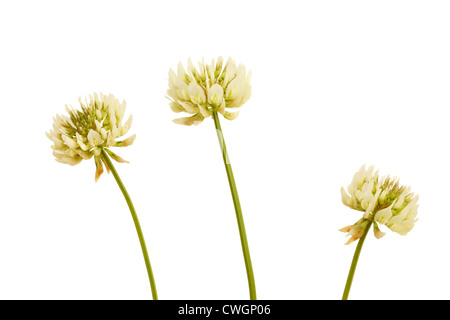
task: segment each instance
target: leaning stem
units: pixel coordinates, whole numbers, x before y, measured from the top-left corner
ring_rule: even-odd
[[[229,161],[228,155],[218,115],[214,110],[213,115],[215,126],[219,140],[220,146],[221,144],[223,158],[226,170],[230,188],[235,209],[238,226],[240,237],[243,253],[246,269],[249,287],[250,295],[250,300],[256,300],[256,292],[255,283],[251,260],[247,239],[243,217],[238,194],[231,165]]]
[[[342,300],[348,300],[348,297],[352,283],[357,264],[362,247],[365,239],[370,228],[372,224],[372,221],[369,221],[368,225],[366,227],[362,236],[359,240],[354,254],[351,266],[349,272],[343,295]]]
[[[151,288],[153,300],[158,300],[157,294],[156,287],[151,266],[145,242],[144,238],[137,215],[130,197],[114,166],[108,155],[103,148],[101,151],[101,156],[105,163],[109,168],[113,175],[118,185],[124,196],[130,210],[135,226],[138,235],[144,258],[147,270]]]

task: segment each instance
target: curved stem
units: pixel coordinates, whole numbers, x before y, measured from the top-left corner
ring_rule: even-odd
[[[224,162],[231,192],[237,220],[244,259],[245,263],[248,281],[250,296],[250,300],[256,300],[256,292],[255,283],[249,248],[248,245],[244,222],[241,208],[238,194],[231,165],[229,161],[228,155],[218,115],[215,110],[213,113],[214,122],[222,152]]]
[[[359,240],[356,248],[355,251],[352,262],[349,272],[343,295],[342,300],[348,300],[348,297],[352,283],[357,264],[362,247],[365,239],[370,228],[372,224],[372,220],[371,222],[370,220],[366,227],[362,236]]]
[[[151,266],[144,238],[137,215],[130,197],[115,168],[107,153],[106,153],[104,149],[101,149],[101,156],[105,163],[109,168],[113,175],[118,185],[124,196],[130,210],[140,242],[146,266],[150,283],[153,299],[154,300],[158,300],[157,294],[156,287]]]

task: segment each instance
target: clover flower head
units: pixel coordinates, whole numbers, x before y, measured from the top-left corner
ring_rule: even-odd
[[[97,181],[103,172],[103,159],[101,155],[102,148],[115,160],[119,162],[128,162],[111,151],[109,147],[125,147],[130,145],[134,142],[136,135],[133,135],[122,141],[116,141],[116,139],[123,136],[128,132],[132,122],[132,115],[124,124],[123,121],[126,105],[125,100],[122,103],[111,94],[107,95],[95,93],[89,96],[89,101],[86,97],[84,104],[79,97],[79,101],[82,110],[78,110],[66,105],[66,110],[69,116],[63,115],[56,115],[53,120],[53,129],[46,133],[47,137],[53,142],[52,148],[56,161],[73,166],[84,160],[94,157],[96,166],[95,181]],[[108,172],[110,169],[105,162],[105,166]]]
[[[355,210],[364,211],[363,218],[353,225],[342,228],[340,231],[347,232],[350,238],[346,245],[358,239],[362,236],[362,232],[370,221],[374,223],[374,233],[377,238],[381,238],[385,233],[381,232],[377,223],[383,224],[393,231],[405,236],[413,227],[416,221],[418,205],[418,196],[410,192],[410,187],[400,186],[398,179],[387,176],[379,177],[378,171],[374,172],[374,167],[372,166],[367,169],[363,165],[358,172],[354,175],[352,182],[348,187],[346,191],[342,186],[341,191],[342,202],[347,206]]]
[[[167,91],[167,96],[170,101],[171,110],[177,113],[186,112],[192,116],[175,119],[173,121],[178,124],[189,125],[197,125],[203,121],[207,117],[211,116],[214,111],[221,113],[226,119],[231,120],[235,119],[238,115],[239,111],[228,112],[229,109],[235,110],[243,105],[251,97],[251,87],[250,82],[251,76],[251,72],[246,72],[245,66],[241,64],[238,66],[230,57],[223,67],[223,58],[219,57],[216,64],[213,59],[210,65],[201,62],[198,69],[193,66],[191,59],[188,60],[188,65],[187,72],[180,61],[178,66],[177,75],[171,68],[169,72],[169,88]]]

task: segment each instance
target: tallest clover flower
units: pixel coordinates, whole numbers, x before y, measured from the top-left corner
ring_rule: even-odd
[[[242,106],[251,96],[251,87],[250,82],[251,76],[251,72],[247,73],[244,65],[237,66],[233,60],[229,59],[223,67],[223,58],[219,57],[216,64],[213,59],[210,65],[199,63],[199,69],[195,69],[190,58],[188,64],[187,72],[180,61],[178,67],[178,71],[177,75],[171,68],[169,72],[169,88],[167,91],[167,96],[171,101],[170,106],[173,111],[178,113],[185,112],[193,116],[175,119],[174,122],[178,124],[189,125],[197,125],[210,116],[215,112],[222,114],[226,119],[231,120],[235,119],[239,113],[236,109]]]
[[[189,58],[187,72],[180,62],[178,66],[178,75],[170,68],[169,75],[169,88],[166,93],[170,101],[170,107],[175,112],[186,112],[192,116],[172,120],[177,124],[190,125],[196,125],[200,123],[206,118],[213,117],[216,130],[220,145],[231,192],[237,220],[249,286],[250,299],[256,300],[256,288],[243,217],[236,185],[219,119],[219,113],[227,119],[234,120],[240,111],[230,111],[240,107],[251,97],[251,88],[250,84],[251,72],[247,73],[244,65],[237,66],[231,58],[223,67],[223,59],[219,57],[216,64],[214,59],[210,65],[199,63],[199,69],[195,68]]]

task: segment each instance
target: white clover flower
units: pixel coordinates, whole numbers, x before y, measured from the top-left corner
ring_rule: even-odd
[[[119,162],[128,162],[118,156],[109,149],[111,147],[125,147],[130,145],[134,142],[136,135],[133,135],[122,141],[116,141],[116,139],[126,134],[130,128],[132,120],[132,115],[123,125],[123,120],[126,107],[125,100],[122,103],[111,94],[107,95],[95,93],[89,96],[89,102],[86,98],[84,104],[79,97],[79,102],[81,106],[81,110],[76,110],[66,105],[66,110],[70,116],[60,115],[54,117],[53,129],[46,133],[47,137],[53,141],[53,154],[58,162],[71,165],[75,165],[94,156],[96,167],[95,181],[97,181],[103,172],[103,158],[100,156],[102,148],[115,160]],[[109,173],[109,166],[105,163],[105,166]]]
[[[235,119],[238,115],[239,111],[228,112],[227,108],[235,110],[243,105],[251,96],[251,87],[250,82],[251,76],[251,72],[247,73],[244,65],[237,66],[230,57],[223,68],[223,58],[219,57],[216,64],[213,59],[210,65],[199,63],[199,69],[195,69],[190,58],[188,61],[187,73],[180,61],[177,74],[171,68],[169,72],[169,88],[167,91],[167,96],[170,101],[170,107],[175,113],[185,112],[193,116],[174,119],[173,121],[178,124],[189,125],[197,125],[212,114],[213,110],[221,113],[226,119],[231,120]]]
[[[360,170],[354,175],[352,182],[348,187],[346,191],[342,186],[341,190],[342,202],[347,206],[353,209],[364,212],[363,218],[351,226],[344,227],[340,231],[347,232],[351,237],[346,245],[360,238],[368,222],[374,222],[374,233],[377,238],[381,238],[385,234],[379,230],[378,223],[385,225],[391,230],[405,236],[413,227],[416,220],[418,205],[418,196],[411,193],[409,187],[400,186],[397,178],[391,178],[387,176],[380,178],[377,170],[374,174],[374,167],[372,166],[367,169],[363,165]]]

